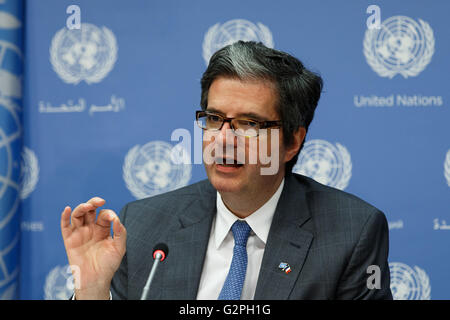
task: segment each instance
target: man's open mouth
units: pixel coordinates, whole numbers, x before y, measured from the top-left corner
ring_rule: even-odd
[[[217,159],[216,160],[216,164],[225,167],[242,167],[244,164],[240,162],[236,159],[226,158],[219,158]]]

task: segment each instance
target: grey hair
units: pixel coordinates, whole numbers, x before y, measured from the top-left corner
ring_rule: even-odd
[[[214,80],[220,77],[236,78],[245,81],[267,81],[275,85],[278,95],[278,101],[276,109],[281,119],[284,139],[284,143],[288,146],[293,143],[293,134],[301,127],[305,128],[306,133],[313,118],[323,87],[323,82],[321,77],[305,68],[298,59],[284,52],[266,47],[262,43],[238,41],[219,50],[211,57],[208,67],[201,78],[201,99],[200,104],[203,110],[207,110],[209,88]],[[293,167],[297,161],[299,152],[303,147],[304,141],[297,154],[286,165],[286,174],[291,172]]]
[[[235,72],[237,77],[242,80],[258,80],[266,75],[270,74],[270,70],[262,64],[258,63],[253,57],[253,53],[248,47],[235,45],[230,46],[226,47],[226,58],[232,67],[231,69]]]

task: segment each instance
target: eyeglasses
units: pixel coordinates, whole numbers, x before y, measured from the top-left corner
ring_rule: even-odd
[[[197,125],[201,128],[205,130],[220,131],[222,128],[224,123],[229,122],[232,130],[234,134],[241,136],[251,137],[255,137],[259,136],[259,130],[262,129],[274,127],[281,127],[282,122],[280,120],[268,121],[259,121],[250,119],[240,118],[228,118],[216,113],[207,111],[196,111],[196,119]]]

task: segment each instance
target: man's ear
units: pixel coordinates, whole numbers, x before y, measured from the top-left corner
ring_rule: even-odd
[[[286,148],[285,159],[285,163],[289,162],[298,152],[305,138],[306,134],[306,129],[303,127],[299,127],[293,134],[293,139],[291,145],[287,146]]]

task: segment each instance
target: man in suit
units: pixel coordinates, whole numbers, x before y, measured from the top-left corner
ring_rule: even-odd
[[[148,295],[148,299],[392,299],[388,263],[388,231],[386,219],[379,210],[352,195],[320,184],[309,178],[292,173],[322,91],[322,79],[305,68],[300,61],[286,53],[268,48],[259,43],[239,41],[220,50],[213,55],[202,79],[201,111],[196,114],[197,123],[204,130],[203,155],[208,179],[178,190],[127,204],[121,211],[120,220],[112,210],[101,210],[96,220],[96,209],[105,203],[104,199],[94,198],[72,210],[67,206],[61,215],[61,227],[69,263],[78,266],[80,276],[75,294],[76,299],[139,299],[153,261],[152,253],[155,243],[165,242],[171,251],[157,272]],[[110,223],[113,223],[114,238],[109,236]]]

